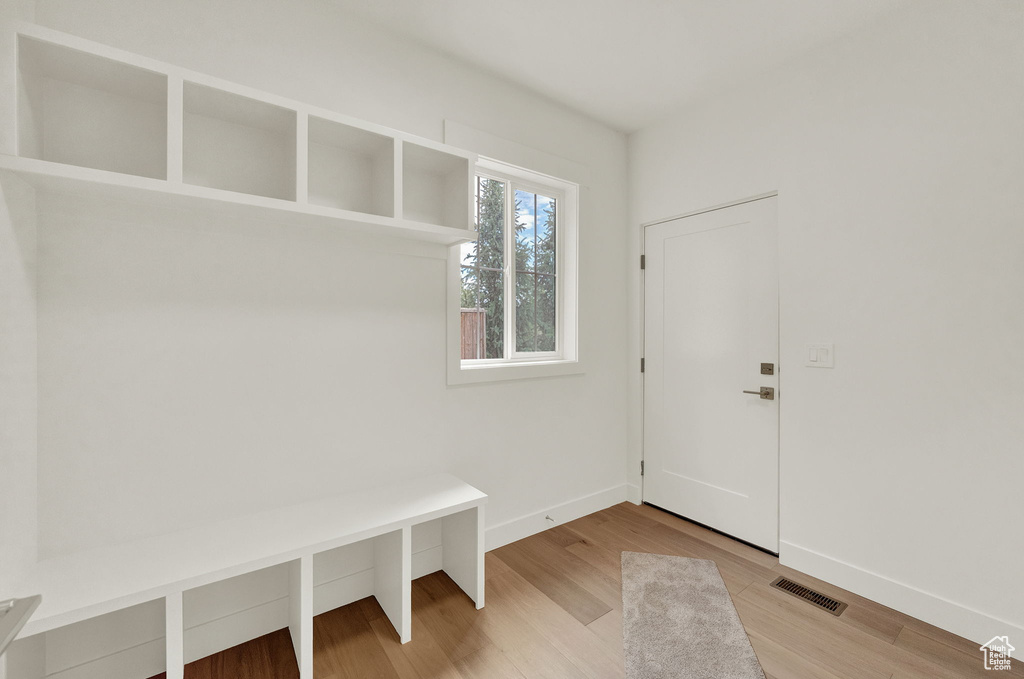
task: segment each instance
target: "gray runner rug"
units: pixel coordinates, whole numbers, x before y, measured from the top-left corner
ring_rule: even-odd
[[[761,679],[765,677],[716,565],[714,561],[643,553],[623,552],[621,556],[625,663],[627,679]]]

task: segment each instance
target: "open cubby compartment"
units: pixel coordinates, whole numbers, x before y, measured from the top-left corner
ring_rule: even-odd
[[[183,181],[189,184],[259,196],[294,201],[296,197],[297,168],[296,163],[296,111],[215,88],[185,81],[183,95]]]
[[[279,630],[289,628],[294,639],[297,625],[296,613],[299,607],[301,581],[300,560],[295,560],[228,578],[184,591],[182,595],[183,648],[183,661],[187,664]],[[296,662],[294,654],[289,661]]]
[[[404,644],[411,636],[411,621],[408,614],[411,599],[410,530],[404,527],[372,538],[352,543],[315,554],[313,558],[313,615],[319,615],[374,595]]]
[[[391,137],[316,116],[310,116],[308,120],[308,202],[317,205],[389,217],[395,217],[395,140]]]
[[[18,41],[18,152],[20,156],[59,163],[158,179],[167,179],[167,117],[168,85],[166,75],[20,34]]]
[[[6,652],[7,676],[11,679],[136,679],[147,679],[166,671],[165,614],[163,598],[16,640]]]
[[[469,210],[470,184],[470,163],[467,158],[410,142],[405,140],[402,144],[403,150],[403,217],[409,220],[463,229],[471,229]]]
[[[473,507],[440,518],[413,525],[411,540],[411,566],[414,579],[442,570],[462,589],[478,608],[482,608],[484,591],[482,507]]]

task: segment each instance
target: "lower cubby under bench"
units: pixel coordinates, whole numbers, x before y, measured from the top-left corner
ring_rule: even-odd
[[[404,644],[411,639],[411,580],[442,569],[480,609],[484,606],[483,510],[486,494],[450,475],[444,474],[224,521],[180,532],[42,561],[13,595],[43,594],[43,603],[0,662],[0,679],[144,679],[166,672],[167,679],[182,679],[186,664],[287,627],[301,679],[313,677],[313,617],[373,595]]]

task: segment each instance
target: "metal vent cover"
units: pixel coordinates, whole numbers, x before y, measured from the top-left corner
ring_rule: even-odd
[[[793,596],[797,597],[813,604],[831,613],[836,616],[840,616],[845,609],[847,608],[848,604],[831,598],[788,579],[784,577],[779,577],[771,583],[771,586],[779,589]]]

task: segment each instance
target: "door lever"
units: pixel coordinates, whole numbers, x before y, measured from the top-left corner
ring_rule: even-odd
[[[775,389],[771,387],[760,387],[759,391],[753,391],[743,390],[743,393],[748,394],[759,395],[760,398],[764,400],[775,400]]]

